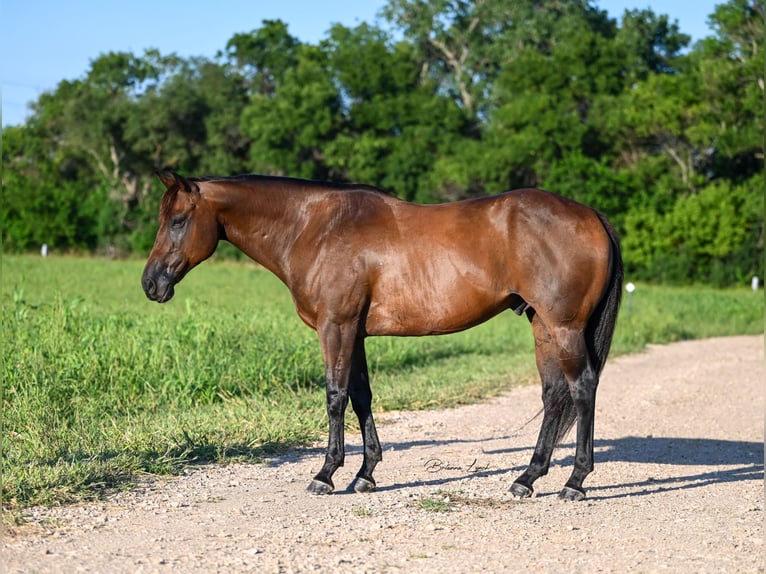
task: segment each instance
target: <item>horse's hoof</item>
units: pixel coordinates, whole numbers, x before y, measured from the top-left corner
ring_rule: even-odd
[[[308,486],[306,490],[312,494],[319,495],[323,495],[332,493],[335,487],[331,484],[328,484],[317,479],[314,479]]]
[[[533,489],[515,481],[509,489],[514,498],[518,499],[522,499],[531,497],[533,493]]]
[[[354,483],[354,491],[357,493],[365,493],[372,492],[376,486],[375,482],[361,477],[357,477]]]
[[[565,486],[559,494],[558,498],[561,500],[570,501],[580,501],[586,498],[586,495],[584,491],[571,487]]]

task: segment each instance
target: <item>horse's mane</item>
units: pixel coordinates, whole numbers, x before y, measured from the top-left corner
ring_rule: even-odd
[[[223,182],[268,183],[284,183],[306,187],[313,189],[333,191],[342,190],[350,191],[354,190],[367,191],[390,195],[390,193],[377,187],[363,184],[334,182],[278,176],[274,176],[255,174],[240,174],[229,176],[208,176],[188,178],[189,181],[197,183]]]

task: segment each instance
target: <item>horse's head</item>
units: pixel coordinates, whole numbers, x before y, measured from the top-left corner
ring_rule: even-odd
[[[219,237],[219,228],[216,215],[208,203],[203,200],[198,184],[171,172],[158,174],[166,189],[160,208],[160,224],[154,245],[148,259],[142,275],[142,286],[149,299],[162,303],[171,299],[174,294],[174,285],[181,281],[188,271],[212,255],[216,248]]]

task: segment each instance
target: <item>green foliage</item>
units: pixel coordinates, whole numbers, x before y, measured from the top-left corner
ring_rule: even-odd
[[[290,35],[284,22],[277,20],[263,20],[261,28],[250,32],[236,34],[227,42],[226,51],[229,60],[245,79],[251,94],[273,96],[277,87],[281,84],[286,73],[297,64],[300,42]]]
[[[3,129],[2,236],[5,252],[36,250],[43,241],[59,249],[119,254],[144,253],[151,244],[161,186],[154,180],[153,171],[168,168],[195,175],[253,172],[374,184],[406,199],[424,202],[448,201],[525,186],[541,186],[596,207],[611,218],[623,238],[626,262],[637,276],[653,281],[737,283],[762,270],[764,228],[761,187],[756,184],[763,171],[764,8],[755,0],[727,0],[709,15],[714,34],[691,46],[680,25],[648,9],[627,10],[617,22],[590,0],[483,0],[388,0],[381,12],[388,28],[364,23],[350,29],[336,24],[316,46],[300,42],[281,20],[267,20],[250,32],[234,34],[215,59],[180,57],[147,50],[141,56],[126,52],[99,54],[81,78],[63,80],[54,90],[41,94],[26,125]]]
[[[319,49],[308,46],[301,46],[295,67],[286,71],[273,96],[266,94],[254,94],[242,113],[242,130],[251,140],[250,154],[251,162],[256,171],[264,173],[326,180],[329,175],[322,159],[322,149],[337,133],[340,121],[340,101],[339,96],[328,74],[325,58]]]
[[[99,497],[105,490],[128,487],[137,474],[179,472],[185,465],[208,461],[254,460],[285,447],[321,438],[326,432],[321,355],[316,337],[298,318],[287,290],[274,276],[253,265],[212,262],[200,266],[179,285],[175,299],[161,306],[146,300],[139,283],[143,262],[69,258],[4,256],[0,324],[4,334],[2,373],[2,500],[7,509]],[[504,314],[467,332],[441,337],[368,339],[367,346],[376,410],[447,407],[477,401],[519,384],[536,382],[532,334],[526,319]],[[698,337],[763,332],[763,295],[747,288],[733,289],[651,287],[640,283],[630,302],[623,305],[613,348],[615,354],[640,350],[644,345]]]
[[[679,198],[670,211],[662,213],[649,209],[631,211],[625,220],[626,234],[624,242],[626,267],[641,276],[655,281],[679,283],[700,279],[719,285],[746,283],[754,274],[763,277],[763,262],[756,243],[759,234],[762,242],[763,224],[763,194],[758,192],[763,180],[757,176],[741,185],[733,186],[727,182],[718,182],[705,187],[700,193]]]
[[[2,201],[0,205],[0,220],[2,224],[2,240],[5,251],[15,252],[39,249],[41,244],[46,243],[53,248],[64,248],[91,249],[96,247],[100,238],[99,220],[103,205],[109,205],[98,189],[84,196],[78,179],[82,176],[76,158],[55,158],[53,162],[45,161],[48,152],[26,129],[11,127],[3,130],[3,174]]]
[[[634,185],[627,173],[610,169],[604,160],[599,161],[585,156],[578,152],[566,155],[552,165],[548,176],[543,184],[544,188],[549,189],[592,207],[608,215],[616,226],[621,222],[621,215],[629,210]]]

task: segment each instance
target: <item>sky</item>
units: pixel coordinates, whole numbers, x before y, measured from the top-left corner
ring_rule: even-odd
[[[190,0],[184,2],[165,0],[136,0],[113,2],[101,0],[0,0],[0,55],[0,81],[2,100],[2,126],[22,124],[28,114],[28,104],[45,91],[53,91],[61,80],[76,80],[85,76],[92,60],[105,53],[124,51],[140,56],[149,48],[156,48],[163,54],[175,53],[182,57],[201,56],[213,58],[234,34],[246,32],[259,28],[263,19],[280,19],[287,23],[289,33],[305,43],[317,44],[335,22],[351,28],[363,22],[375,23],[385,0]],[[618,20],[626,9],[650,8],[657,14],[667,14],[672,21],[677,20],[681,31],[691,36],[694,42],[710,34],[706,19],[723,0],[596,0],[596,4]]]

